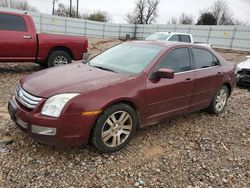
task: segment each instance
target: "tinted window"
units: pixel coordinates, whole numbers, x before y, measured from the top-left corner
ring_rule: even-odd
[[[181,42],[185,42],[190,43],[191,42],[190,37],[189,35],[179,35],[180,39]]]
[[[178,35],[174,35],[168,40],[171,41],[179,41],[179,39]]]
[[[26,25],[24,20],[23,17],[19,16],[3,14],[0,14],[0,30],[4,30],[21,31],[27,31]]]
[[[191,70],[189,54],[188,48],[179,48],[172,51],[168,54],[166,56],[162,61],[160,64],[160,68],[168,68],[174,70],[174,72],[181,72]]]
[[[193,53],[194,61],[197,69],[210,67],[214,66],[219,65],[219,62],[217,58],[210,52],[206,50],[202,49],[194,49],[196,48],[192,49]]]

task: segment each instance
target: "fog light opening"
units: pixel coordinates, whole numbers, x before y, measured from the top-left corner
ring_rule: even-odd
[[[43,135],[47,135],[52,136],[56,135],[56,128],[46,127],[34,125],[32,125],[31,128],[31,132],[36,134]]]

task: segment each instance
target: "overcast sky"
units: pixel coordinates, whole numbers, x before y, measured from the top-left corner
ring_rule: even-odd
[[[159,16],[157,20],[157,24],[158,23],[166,24],[172,17],[178,18],[181,13],[184,12],[188,14],[191,14],[197,19],[200,11],[207,8],[211,6],[215,0],[160,0],[159,11]],[[126,22],[125,19],[127,13],[132,12],[135,5],[135,0],[79,0],[79,6],[80,12],[90,13],[95,11],[100,10],[108,12],[111,17],[113,22],[118,23],[122,23]],[[242,0],[226,0],[234,15],[234,17],[242,21],[250,23],[250,0],[248,5]],[[52,0],[28,0],[29,4],[38,8],[39,11],[46,13],[52,13]],[[59,0],[56,4],[63,3],[68,7],[70,0]],[[72,0],[74,6],[76,6],[76,0]]]

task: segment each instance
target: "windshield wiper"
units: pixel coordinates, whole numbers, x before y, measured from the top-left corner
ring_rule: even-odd
[[[112,69],[100,66],[92,66],[106,71],[115,72],[116,74],[116,71],[112,70]]]

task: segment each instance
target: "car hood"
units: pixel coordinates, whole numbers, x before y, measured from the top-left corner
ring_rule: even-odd
[[[51,68],[36,72],[22,79],[20,82],[21,87],[25,90],[31,94],[36,96],[41,97],[47,98],[56,94],[65,93],[83,93],[100,88],[105,87],[118,82],[124,80],[130,76],[117,73],[106,71],[96,68],[85,65],[81,63],[72,64],[60,67]]]
[[[246,69],[250,69],[250,56],[247,56],[247,60],[238,64],[237,66],[239,70]]]

